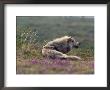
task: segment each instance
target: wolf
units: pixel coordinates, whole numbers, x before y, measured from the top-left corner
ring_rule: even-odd
[[[62,36],[64,37],[57,38],[53,40],[48,42],[47,44],[43,46],[42,50],[42,54],[45,58],[46,57],[54,59],[68,59],[77,60],[81,60],[81,58],[77,56],[72,55],[68,55],[65,53],[67,53],[74,48],[78,48],[80,44],[80,43],[76,41],[74,37],[68,36]]]

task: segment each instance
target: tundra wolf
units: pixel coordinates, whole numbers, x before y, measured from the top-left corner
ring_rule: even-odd
[[[69,36],[62,36],[64,37],[57,38],[49,42],[44,46],[43,46],[42,50],[42,54],[45,58],[46,57],[54,59],[66,59],[77,60],[81,60],[81,58],[77,56],[69,55],[71,56],[65,54],[67,53],[74,48],[78,48],[80,44],[80,43],[76,41],[73,37]]]

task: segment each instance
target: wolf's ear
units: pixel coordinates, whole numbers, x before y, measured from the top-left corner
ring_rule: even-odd
[[[72,41],[72,38],[70,36],[67,40],[67,44],[68,43]]]
[[[72,42],[75,42],[75,39],[73,37],[69,37],[67,41],[68,43],[70,42],[74,43]]]

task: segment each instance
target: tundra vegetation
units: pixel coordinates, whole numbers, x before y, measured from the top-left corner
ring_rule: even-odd
[[[17,16],[16,19],[16,73],[19,74],[94,74],[94,17],[80,16]],[[68,53],[66,54],[71,55],[76,55],[82,58],[83,59],[78,61],[66,60],[62,60],[54,59],[56,60],[48,59],[43,57],[41,52],[43,45],[44,45],[49,41],[59,37],[66,36],[64,35],[72,36],[78,41],[81,43],[80,47],[77,49],[73,49]]]

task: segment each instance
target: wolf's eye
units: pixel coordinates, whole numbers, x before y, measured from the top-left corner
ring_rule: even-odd
[[[74,42],[74,40],[71,40],[71,42]]]
[[[72,42],[74,42],[73,39]]]

